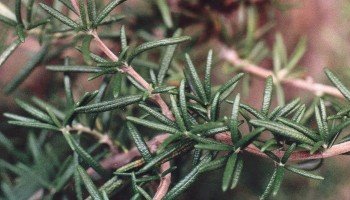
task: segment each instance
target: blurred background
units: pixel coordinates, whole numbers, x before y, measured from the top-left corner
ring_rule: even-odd
[[[350,0],[282,0],[247,0],[243,1],[235,0],[168,0],[173,19],[174,26],[184,29],[184,35],[189,35],[194,38],[189,46],[183,47],[183,51],[190,53],[199,71],[203,72],[203,67],[208,49],[213,48],[215,57],[214,80],[217,84],[223,82],[233,76],[238,69],[219,57],[223,47],[236,49],[243,58],[249,57],[245,51],[250,48],[246,44],[242,45],[242,41],[246,40],[249,27],[248,19],[252,18],[255,27],[252,47],[259,42],[263,43],[262,53],[251,59],[258,65],[264,68],[273,70],[273,62],[271,58],[271,52],[275,43],[276,34],[281,34],[289,56],[302,37],[306,38],[306,52],[298,64],[297,69],[303,73],[298,74],[298,78],[312,77],[316,82],[330,84],[323,72],[323,68],[330,67],[350,86]],[[307,179],[287,173],[281,189],[276,199],[350,199],[350,173],[348,169],[350,165],[350,158],[345,155],[325,160],[322,167],[316,171],[325,177],[325,181],[316,181]],[[272,162],[248,155],[245,158],[246,167],[243,173],[242,179],[237,189],[222,194],[221,187],[222,170],[202,176],[187,193],[183,195],[181,199],[256,199],[262,192],[272,172]],[[155,4],[150,1],[134,0],[129,0],[118,11],[127,16],[122,23],[126,25],[132,42],[166,37],[173,32],[172,28],[165,29],[161,14]],[[35,96],[48,101],[59,103],[56,97],[62,97],[62,76],[45,70],[44,66],[38,66],[14,94],[6,95],[0,90],[0,113],[11,112],[19,114],[20,110],[14,103],[14,97],[26,99]],[[13,78],[28,60],[37,53],[39,46],[36,38],[30,36],[6,62],[0,70],[0,83],[1,89]],[[243,101],[248,102],[253,106],[260,107],[264,80],[251,76],[245,82],[250,86],[249,90],[243,86],[238,90],[243,90]],[[20,151],[28,151],[27,137],[23,135],[23,130],[9,126],[1,114],[0,119],[0,131],[9,138]],[[78,94],[97,89],[102,79],[87,81],[88,75],[74,75],[74,91]],[[286,85],[284,88],[286,101],[299,95],[305,103],[310,101],[314,96],[306,91]],[[13,33],[5,26],[0,23],[0,52],[2,52],[14,38]],[[67,48],[56,57],[47,63],[53,64],[62,63],[63,58],[68,55],[83,62],[80,53],[73,48]],[[108,40],[107,44],[115,51],[119,51],[118,36],[114,34],[119,30],[116,26],[107,27],[111,32],[103,32]],[[0,145],[0,158],[12,163],[17,161]],[[175,75],[167,80],[169,84],[178,85],[179,76]],[[15,1],[2,0],[0,2],[13,10]],[[9,178],[7,174],[0,172],[0,180],[5,181]],[[49,0],[35,2],[58,3]],[[181,69],[183,63],[179,62],[177,66]],[[56,43],[61,44],[68,42],[63,40]],[[256,168],[257,164],[265,168]]]

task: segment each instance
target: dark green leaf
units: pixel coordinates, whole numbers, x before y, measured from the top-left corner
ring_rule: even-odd
[[[286,163],[293,152],[294,151],[296,147],[296,143],[293,143],[285,152],[282,158],[281,159],[281,163],[284,164]]]
[[[173,24],[170,11],[168,4],[166,0],[156,0],[156,1],[158,8],[160,11],[164,22],[167,27],[168,28],[172,28],[173,26]]]
[[[95,20],[97,13],[96,5],[95,0],[87,0],[87,10],[89,18],[89,20],[93,22]]]
[[[269,76],[266,80],[265,85],[263,101],[262,106],[261,112],[265,115],[267,115],[269,111],[271,103],[272,92],[273,88],[273,80],[272,76]]]
[[[17,39],[15,40],[10,44],[8,48],[6,48],[4,52],[0,55],[0,68],[9,57],[16,49],[21,43],[20,39]]]
[[[141,109],[142,109],[155,118],[166,125],[176,128],[174,127],[177,127],[176,123],[175,123],[168,118],[164,115],[153,109],[143,104],[141,104],[139,105]]]
[[[211,71],[213,59],[213,51],[211,50],[209,50],[206,62],[205,74],[204,83],[204,88],[207,98],[207,99],[211,99],[211,89],[212,85],[211,80]]]
[[[17,22],[7,17],[2,15],[1,13],[0,16],[0,21],[10,26],[16,26],[17,24]]]
[[[17,99],[15,99],[16,103],[24,110],[36,118],[45,122],[52,122],[50,116],[36,108],[29,104],[21,100]]]
[[[198,96],[200,99],[206,103],[209,100],[207,100],[204,88],[198,75],[196,69],[193,64],[189,55],[187,54],[185,54],[186,60],[187,65],[186,65],[189,77],[190,77],[191,83],[193,83],[194,91]]]
[[[238,123],[239,125],[238,118],[239,111],[240,99],[240,94],[237,94],[237,95],[233,103],[232,110],[232,112],[230,122],[230,127],[231,139],[233,143],[233,144],[241,138],[241,136],[238,129]]]
[[[58,128],[49,124],[39,122],[35,122],[19,121],[8,121],[9,124],[17,125],[18,126],[29,127],[33,128],[44,129],[56,131],[61,131]]]
[[[265,189],[264,193],[260,196],[260,200],[264,200],[268,198],[270,195],[274,187],[274,183],[276,178],[277,171],[276,169],[273,173],[272,177],[271,177],[269,182]]]
[[[182,133],[177,129],[163,124],[157,123],[150,121],[133,117],[129,116],[128,115],[127,120],[128,120],[137,124],[151,128],[157,130],[166,132],[167,133],[178,134]]]
[[[328,77],[330,80],[338,89],[343,95],[346,99],[350,101],[350,92],[348,88],[340,81],[340,79],[335,76],[330,70],[326,69],[325,68],[325,72]]]
[[[234,170],[236,166],[237,156],[238,158],[237,153],[233,153],[229,158],[226,164],[226,166],[223,174],[222,183],[222,190],[225,191],[228,189],[231,182],[232,177],[234,172]]]
[[[160,62],[160,65],[158,74],[157,79],[160,86],[163,82],[165,76],[169,68],[174,55],[175,50],[177,46],[175,43],[174,45],[172,45],[168,46]],[[177,30],[176,30],[172,37],[175,38],[181,36],[182,31],[183,30],[179,29]]]
[[[314,131],[311,129],[307,128],[307,127],[300,124],[296,122],[294,122],[290,120],[285,118],[280,117],[276,119],[278,120],[278,121],[298,131],[299,131],[309,137],[316,141],[321,139],[319,135]]]
[[[39,5],[51,15],[63,23],[72,28],[76,29],[80,26],[78,24],[69,18],[65,16],[65,15],[61,13],[57,10],[46,5],[42,3],[39,3]]]
[[[208,156],[207,156],[202,159],[202,160],[197,166],[193,168],[191,172],[188,174],[182,179],[168,192],[164,198],[164,200],[171,200],[175,199],[189,187],[197,178],[200,173],[200,170],[204,164],[208,163],[210,161],[210,157]]]
[[[220,99],[220,101],[223,101],[233,90],[237,84],[237,83],[244,75],[244,73],[239,73],[224,84],[215,92],[221,94]]]
[[[233,150],[232,146],[231,146],[224,144],[208,143],[204,143],[206,144],[199,144],[195,145],[195,148],[200,149],[210,150],[219,151],[229,151]]]
[[[94,184],[85,170],[79,164],[77,167],[77,170],[79,173],[83,182],[92,198],[95,200],[102,200],[102,197],[100,193]]]
[[[299,175],[314,179],[321,180],[325,179],[321,176],[313,174],[304,170],[299,169],[291,166],[285,166],[286,169],[292,172],[299,174]]]
[[[253,140],[259,136],[265,129],[263,128],[258,128],[254,130],[248,134],[244,135],[240,140],[235,143],[234,144],[236,150],[239,149],[243,149],[253,141],[251,140]]]
[[[315,143],[314,141],[310,139],[300,132],[287,126],[274,122],[272,122],[264,120],[251,120],[250,123],[256,126],[259,126],[264,127],[272,132],[282,136],[290,138],[295,140],[301,142],[312,145]]]
[[[184,121],[181,113],[180,112],[180,111],[175,99],[175,96],[171,95],[170,97],[171,103],[171,108],[172,112],[174,115],[175,116],[175,120],[181,132],[187,131],[186,130],[186,129]],[[187,110],[186,111],[187,113]]]
[[[127,125],[129,132],[131,135],[140,153],[146,162],[149,162],[152,158],[152,156],[144,140],[136,128],[132,123],[128,122],[127,121]]]
[[[243,166],[243,161],[242,156],[238,155],[236,167],[235,167],[232,179],[232,181],[230,189],[234,189],[237,185],[242,172]]]
[[[164,46],[172,45],[184,42],[190,40],[191,38],[187,36],[184,36],[180,37],[176,37],[164,39],[156,41],[147,42],[140,45],[135,48],[132,54],[131,56],[130,54],[129,62],[133,60],[135,57],[144,52],[151,49],[159,47]]]
[[[278,166],[276,170],[276,175],[275,180],[273,184],[272,195],[275,196],[276,196],[280,188],[281,184],[282,183],[285,171],[284,167],[280,166]]]
[[[94,26],[96,26],[100,24],[109,14],[113,9],[125,1],[127,0],[113,0],[109,2],[97,16],[94,22]]]
[[[133,96],[122,97],[114,99],[115,100],[100,102],[102,103],[97,103],[85,106],[82,106],[75,109],[76,112],[81,113],[100,112],[102,112],[116,109],[117,108],[124,107],[131,104],[138,102],[142,100],[142,95],[131,95]]]

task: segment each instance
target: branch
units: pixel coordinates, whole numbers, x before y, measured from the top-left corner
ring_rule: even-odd
[[[153,89],[149,83],[138,73],[129,65],[126,65],[121,68],[122,72],[127,74],[132,77],[141,85],[148,91],[152,91]],[[157,200],[161,200],[166,194],[168,190],[171,183],[171,173],[168,173],[166,176],[162,177],[156,193],[153,199]],[[162,113],[171,120],[174,120],[174,117],[168,106],[159,94],[155,94],[150,96],[151,100],[152,100],[158,104],[161,109]],[[91,34],[94,38],[97,43],[99,48],[112,60],[114,61],[118,61],[118,57],[107,47],[99,37],[96,31],[92,31]],[[170,161],[163,163],[160,168],[161,172],[163,172],[169,169],[170,167]]]
[[[238,66],[244,71],[256,76],[264,79],[271,75],[274,76],[275,80],[279,80],[282,83],[290,85],[302,89],[312,92],[316,95],[319,96],[326,94],[341,98],[344,98],[337,88],[319,83],[315,83],[311,77],[309,77],[306,79],[284,78],[282,74],[276,76],[273,72],[251,63],[247,60],[244,60],[240,58],[235,50],[224,47],[221,53],[221,57],[233,65]]]

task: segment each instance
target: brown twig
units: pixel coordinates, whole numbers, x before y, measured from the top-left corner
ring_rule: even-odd
[[[122,72],[127,74],[133,78],[135,80],[142,86],[147,90],[151,92],[153,89],[149,83],[138,73],[134,70],[134,68],[129,65],[124,65],[121,69]],[[171,173],[168,173],[167,175],[161,178],[159,186],[153,199],[157,200],[161,200],[166,194],[169,188],[171,181]],[[168,106],[159,94],[155,94],[150,96],[151,99],[158,104],[161,109],[162,113],[171,120],[174,120],[174,117]],[[99,37],[96,31],[91,31],[91,33],[90,33],[94,38],[97,43],[99,48],[112,60],[114,61],[118,61],[118,57],[107,47]],[[163,163],[160,168],[160,171],[163,172],[169,169],[170,167],[170,161]]]
[[[304,79],[287,78],[282,75],[280,76],[275,74],[271,71],[263,68],[252,63],[246,60],[240,58],[235,50],[224,47],[221,53],[221,57],[225,60],[236,66],[238,66],[244,71],[261,78],[266,78],[271,75],[274,76],[275,80],[279,80],[282,83],[288,84],[298,88],[313,92],[315,95],[319,96],[324,94],[328,94],[337,97],[344,98],[337,88],[319,83],[315,83],[311,77]]]

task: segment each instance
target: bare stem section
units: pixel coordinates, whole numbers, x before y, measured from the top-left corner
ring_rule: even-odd
[[[287,78],[277,76],[271,71],[251,63],[249,61],[241,59],[238,55],[236,51],[232,49],[224,48],[221,53],[221,57],[232,64],[239,67],[244,71],[256,76],[264,79],[271,75],[274,76],[275,80],[279,80],[282,83],[294,86],[295,87],[312,92],[316,95],[319,96],[326,94],[341,98],[344,98],[342,94],[338,90],[337,88],[330,86],[314,82],[312,78],[303,79]]]

